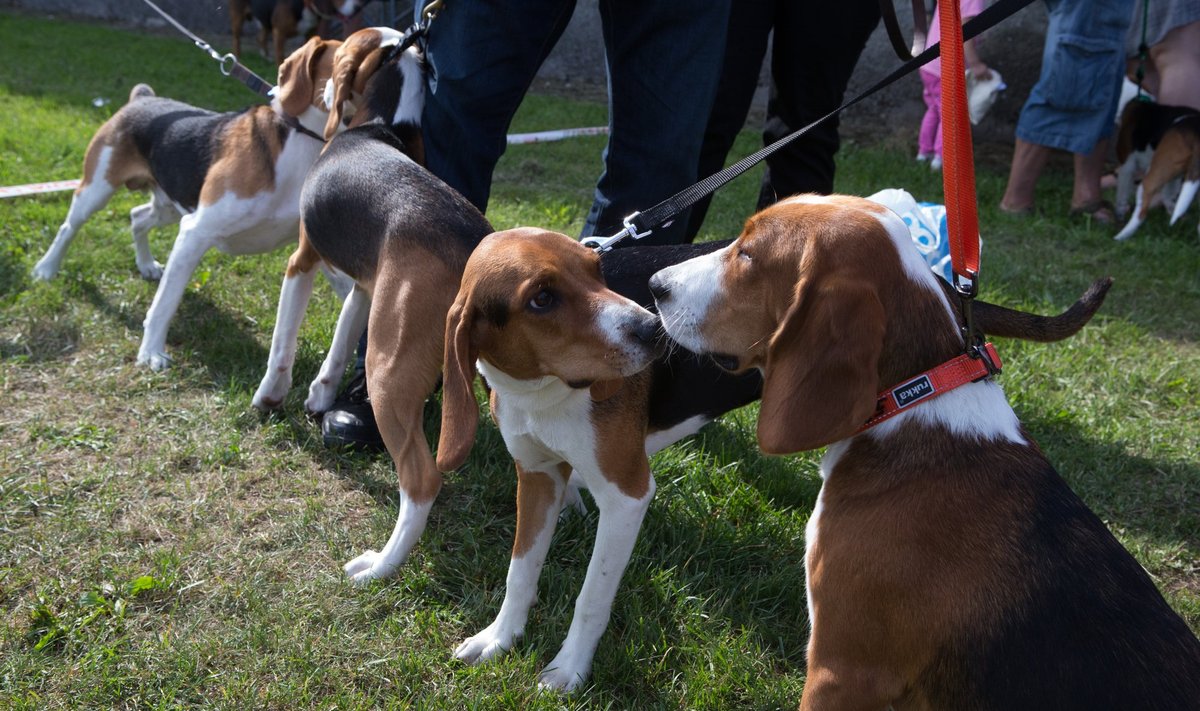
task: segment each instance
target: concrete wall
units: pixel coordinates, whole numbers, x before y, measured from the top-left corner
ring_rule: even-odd
[[[1017,114],[1038,73],[1047,17],[1043,3],[1037,2],[985,35],[980,49],[985,61],[1002,73],[1009,88],[975,132],[980,141],[1010,142]],[[538,78],[561,91],[575,91],[588,96],[602,96],[605,79],[599,15],[596,0],[579,0],[574,16],[560,42],[543,67]],[[845,113],[842,120],[844,133],[863,139],[914,137],[924,108],[920,82],[915,73]],[[176,32],[141,0],[0,0],[0,6],[13,6],[41,14],[92,19],[159,32]],[[228,4],[224,1],[182,0],[154,0],[159,6],[221,50],[229,46]],[[899,64],[881,24],[870,40],[851,80],[848,97],[864,90]],[[366,9],[368,24],[408,24],[413,0],[377,0]],[[765,101],[766,71],[761,75],[757,106],[760,111]],[[908,20],[904,2],[896,2],[902,24]]]

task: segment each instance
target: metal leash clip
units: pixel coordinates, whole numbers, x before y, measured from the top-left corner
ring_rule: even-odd
[[[621,241],[628,237],[637,240],[641,239],[651,234],[653,230],[649,229],[643,232],[638,232],[637,228],[632,221],[642,213],[635,212],[623,218],[624,229],[611,236],[598,238],[594,236],[583,239],[582,244],[600,253],[610,251],[616,243]]]

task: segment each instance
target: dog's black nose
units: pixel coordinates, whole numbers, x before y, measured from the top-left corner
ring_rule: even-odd
[[[663,301],[670,295],[670,288],[666,281],[658,274],[654,274],[649,281],[649,288],[655,301]]]
[[[658,340],[660,322],[658,318],[653,316],[649,316],[638,321],[633,330],[633,336],[643,343],[652,344]]]

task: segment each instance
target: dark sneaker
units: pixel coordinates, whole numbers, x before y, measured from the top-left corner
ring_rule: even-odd
[[[328,447],[335,448],[342,447],[373,451],[383,450],[385,446],[376,423],[366,385],[365,373],[359,371],[335,400],[330,410],[325,413],[322,420],[322,432],[324,444]]]

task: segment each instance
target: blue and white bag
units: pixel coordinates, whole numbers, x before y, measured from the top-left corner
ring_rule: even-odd
[[[916,201],[911,194],[902,189],[885,189],[871,195],[868,199],[883,205],[897,213],[909,228],[912,240],[934,273],[953,285],[953,273],[949,247],[946,213],[944,205]]]

